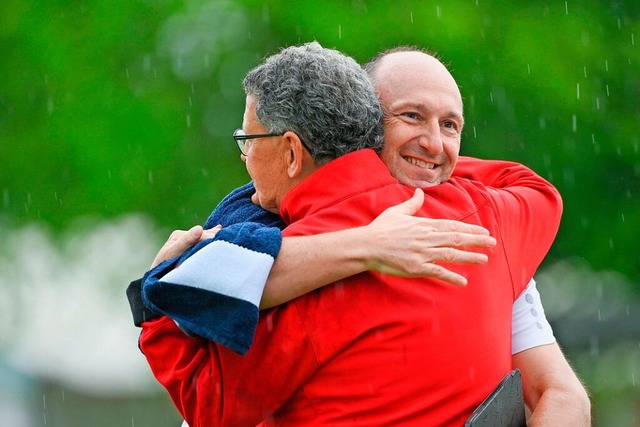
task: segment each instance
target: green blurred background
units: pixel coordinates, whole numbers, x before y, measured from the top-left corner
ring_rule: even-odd
[[[462,154],[523,162],[554,183],[564,196],[565,210],[559,236],[537,277],[549,319],[553,322],[557,337],[593,396],[595,426],[640,426],[640,252],[636,244],[640,229],[640,1],[589,2],[550,1],[509,3],[485,0],[419,1],[336,1],[135,0],[119,3],[103,0],[71,1],[3,0],[0,7],[0,412],[16,426],[179,426],[179,418],[168,399],[156,385],[136,348],[136,330],[131,326],[123,291],[128,282],[142,273],[170,231],[202,222],[223,195],[249,179],[230,135],[241,124],[244,101],[241,78],[264,57],[284,46],[313,40],[348,53],[362,63],[381,50],[401,44],[416,44],[437,52],[450,67],[463,92],[466,118]]]

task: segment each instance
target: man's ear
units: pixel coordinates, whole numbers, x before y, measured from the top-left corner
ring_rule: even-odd
[[[300,137],[294,132],[288,130],[283,136],[286,152],[285,154],[286,158],[287,172],[288,176],[293,179],[297,178],[301,178],[307,162],[312,161],[308,152],[303,147]]]

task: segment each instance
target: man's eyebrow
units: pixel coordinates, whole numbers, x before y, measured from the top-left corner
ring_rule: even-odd
[[[411,109],[419,111],[430,111],[429,107],[425,104],[421,102],[407,101],[401,101],[391,106],[388,110],[390,111],[394,111],[402,109]],[[449,110],[445,116],[454,118],[459,120],[464,124],[464,119],[463,112],[454,110]]]
[[[410,101],[402,101],[397,103],[392,106],[395,109],[404,109],[409,108],[417,110],[428,111],[428,110],[427,106],[423,103]]]

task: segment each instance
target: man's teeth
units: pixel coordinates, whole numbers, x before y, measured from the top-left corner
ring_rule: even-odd
[[[435,163],[429,163],[413,158],[409,157],[405,157],[405,160],[410,163],[417,166],[428,169],[433,169],[435,165],[433,164]]]

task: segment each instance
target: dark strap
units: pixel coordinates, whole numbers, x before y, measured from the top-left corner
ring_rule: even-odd
[[[140,327],[142,323],[148,321],[161,317],[162,315],[146,307],[142,298],[142,279],[138,279],[131,282],[127,288],[126,292],[135,326]]]

